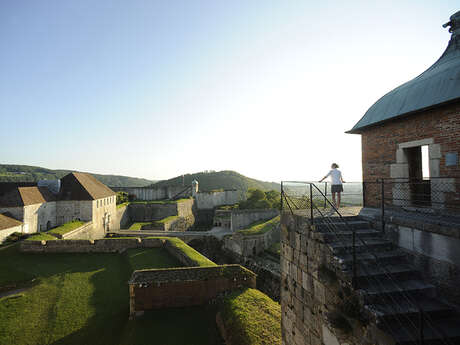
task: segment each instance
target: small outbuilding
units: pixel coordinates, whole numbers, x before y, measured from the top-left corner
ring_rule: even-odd
[[[443,26],[450,26],[451,38],[445,51],[433,65],[417,77],[396,88],[385,95],[369,108],[365,114],[348,133],[362,135],[362,152],[363,180],[366,184],[364,190],[365,206],[377,207],[380,203],[381,186],[374,181],[386,179],[389,184],[384,192],[384,197],[391,205],[408,206],[429,206],[435,209],[456,209],[460,212],[460,201],[457,193],[460,188],[460,166],[459,162],[460,142],[460,11],[450,17],[450,21]]]

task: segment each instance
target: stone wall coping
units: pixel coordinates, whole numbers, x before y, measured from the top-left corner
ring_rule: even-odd
[[[128,283],[130,284],[149,283],[184,281],[200,281],[219,278],[228,279],[242,279],[255,278],[256,274],[240,265],[234,264],[223,265],[204,267],[184,267],[174,268],[138,270],[134,271]]]

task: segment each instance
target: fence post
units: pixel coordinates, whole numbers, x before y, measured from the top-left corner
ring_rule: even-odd
[[[363,208],[366,207],[366,183],[364,180],[362,183],[362,200]]]
[[[353,273],[352,280],[352,285],[355,290],[357,288],[356,279],[357,272],[356,271],[356,246],[355,248],[356,240],[356,232],[354,228],[352,230],[352,275]]]
[[[385,231],[385,218],[384,220],[385,215],[384,196],[384,191],[385,193],[384,186],[384,180],[382,177],[381,182],[381,230],[383,234]]]
[[[424,345],[424,320],[423,311],[420,307],[419,310],[419,343],[420,345]]]
[[[283,198],[284,194],[283,185],[283,181],[281,181],[281,191],[280,195],[281,199],[280,204],[280,210],[282,213],[283,209]]]
[[[325,182],[324,197],[324,209],[326,208],[327,204],[327,182]]]
[[[313,211],[313,196],[312,187],[312,183],[310,183],[310,215],[311,223],[312,225],[314,220]]]

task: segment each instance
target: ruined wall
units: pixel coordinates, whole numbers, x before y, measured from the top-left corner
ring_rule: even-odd
[[[195,197],[197,204],[197,209],[212,209],[218,206],[225,205],[232,205],[238,203],[242,199],[240,191],[234,190],[228,190],[226,191],[221,191],[201,192],[197,193]]]
[[[255,274],[237,265],[224,265],[226,266],[180,268],[170,269],[168,273],[171,277],[163,281],[155,278],[137,282],[132,279],[129,283],[130,299],[130,315],[133,316],[146,310],[176,307],[184,307],[204,304],[217,297],[220,293],[237,289],[244,287],[255,288],[256,284],[256,278]],[[239,269],[228,272],[228,268],[238,268],[231,266],[238,266]],[[149,270],[153,273],[159,270]],[[136,271],[133,276],[138,272]]]
[[[278,215],[279,211],[275,209],[262,209],[258,210],[232,210],[231,217],[231,230],[234,232],[238,230],[243,229],[249,225],[255,222],[263,220],[268,220]]]

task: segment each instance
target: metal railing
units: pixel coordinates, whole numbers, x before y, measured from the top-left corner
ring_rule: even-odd
[[[440,339],[443,344],[451,344],[443,332],[439,330],[434,326],[433,321],[429,315],[423,312],[423,308],[409,295],[403,290],[386,267],[363,239],[356,235],[356,231],[340,213],[335,206],[315,183],[309,182],[285,181],[281,183],[281,210],[289,210],[293,215],[298,211],[303,211],[313,224],[320,219],[334,237],[352,257],[352,285],[354,289],[358,289],[357,282],[357,275],[358,263],[356,259],[356,251],[357,241],[366,249],[367,253],[371,255],[377,267],[382,270],[386,281],[383,281],[376,276],[371,275],[365,265],[360,266],[360,271],[365,274],[363,276],[369,286],[384,287],[384,282],[390,282],[394,287],[398,295],[412,307],[417,310],[419,316],[417,326],[405,313],[398,317],[398,303],[391,294],[385,293],[379,294],[380,302],[391,308],[394,313],[396,322],[398,322],[400,326],[409,336],[420,344],[424,344],[425,327],[431,329]],[[330,213],[325,212],[326,207],[329,207],[334,216],[342,222],[352,234],[352,239],[351,248],[347,249],[347,242],[343,240],[343,232],[339,231],[336,224],[332,219]],[[381,322],[385,324],[390,331],[391,329],[384,317]]]

